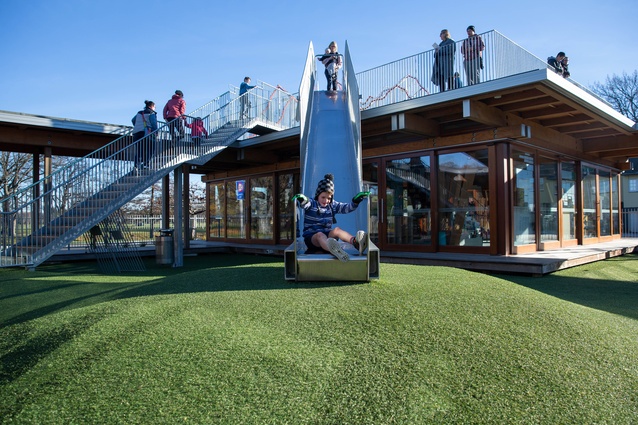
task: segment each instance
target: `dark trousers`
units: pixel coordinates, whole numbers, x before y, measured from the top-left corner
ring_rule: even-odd
[[[337,74],[331,74],[326,68],[325,73],[325,75],[327,79],[327,90],[332,90],[336,91],[337,89]]]
[[[172,118],[168,117],[167,120],[167,124],[172,142],[175,146],[177,139],[175,133],[177,132],[179,139],[185,136],[185,130],[184,125],[182,119],[178,118]]]

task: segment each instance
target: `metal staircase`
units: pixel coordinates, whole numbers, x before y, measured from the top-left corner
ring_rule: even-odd
[[[85,232],[84,236],[88,247],[88,251],[96,255],[101,271],[106,274],[112,274],[116,272],[137,272],[144,271],[145,267],[135,241],[125,222],[124,216],[121,210],[110,215],[97,225],[91,228],[89,232]]]
[[[268,87],[254,88],[244,95],[249,97],[251,118],[240,117],[239,98],[229,101],[227,95],[223,95],[188,115],[187,120],[201,119],[208,133],[206,137],[195,139],[188,133],[170,135],[168,125],[161,125],[157,131],[135,142],[130,132],[91,154],[73,161],[57,171],[19,192],[0,201],[2,208],[0,226],[0,267],[23,266],[32,269],[100,223],[148,187],[184,163],[202,165],[247,133],[257,128],[268,131],[282,130],[296,125],[296,97],[277,89],[274,95]],[[134,167],[140,157],[146,159],[144,168]]]

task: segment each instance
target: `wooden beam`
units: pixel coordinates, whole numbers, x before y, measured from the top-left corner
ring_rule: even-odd
[[[627,160],[625,161],[616,163],[616,167],[621,170],[624,171],[628,171],[632,169],[632,163]]]
[[[458,135],[440,137],[428,138],[416,141],[392,144],[366,149],[364,147],[364,157],[379,156],[393,154],[399,152],[406,152],[424,150],[429,149],[488,142],[505,139],[527,139],[529,136],[529,128],[525,125],[515,125],[511,126],[503,127],[471,133],[466,133]]]
[[[593,153],[606,151],[621,150],[632,148],[638,148],[638,136],[617,136],[615,137],[599,138],[599,139],[583,141],[583,151],[587,153]]]
[[[483,103],[469,99],[465,99],[463,102],[463,118],[469,119],[489,126],[498,127],[503,127],[507,125],[507,119],[505,114],[497,108],[486,105]]]
[[[236,149],[236,158],[238,162],[243,162],[265,164],[277,162],[279,160],[278,156],[273,153],[266,150],[262,150],[246,148]]]
[[[613,158],[618,157],[623,158],[638,157],[638,146],[633,148],[629,148],[620,150],[616,150],[604,151],[598,152],[599,157],[604,158]]]
[[[440,128],[437,122],[431,119],[424,118],[415,114],[405,113],[391,115],[392,131],[398,131],[431,137],[437,137],[440,133]]]

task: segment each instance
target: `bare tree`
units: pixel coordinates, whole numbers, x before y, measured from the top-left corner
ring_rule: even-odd
[[[612,105],[615,109],[635,122],[638,122],[638,71],[634,70],[633,74],[624,73],[620,76],[614,74],[610,77],[607,77],[605,83],[594,82],[592,90]]]
[[[0,152],[0,198],[3,199],[15,193],[30,183],[33,163],[31,154],[10,152]],[[15,205],[9,205],[10,208],[15,208]]]
[[[189,208],[189,212],[191,216],[200,214],[206,211],[206,187],[204,183],[200,182],[191,182],[189,186],[189,195],[190,199]]]

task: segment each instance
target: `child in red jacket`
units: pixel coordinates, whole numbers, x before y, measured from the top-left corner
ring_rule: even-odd
[[[191,139],[194,143],[199,144],[203,138],[207,137],[208,133],[205,127],[202,119],[198,117],[199,118],[195,118],[191,124],[186,123],[185,125],[191,129]]]

